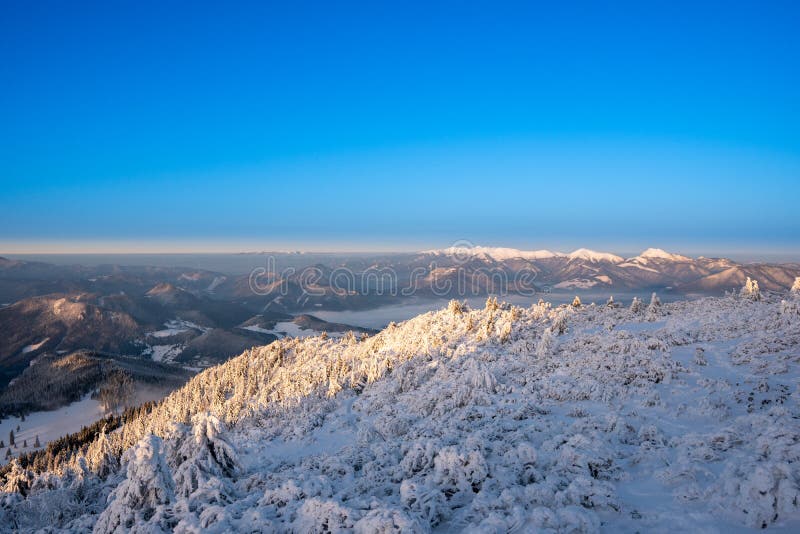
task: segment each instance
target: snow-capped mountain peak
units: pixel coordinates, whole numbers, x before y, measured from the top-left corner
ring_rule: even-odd
[[[500,247],[491,247],[476,246],[472,247],[452,247],[441,249],[423,251],[422,254],[429,254],[440,255],[490,258],[496,261],[501,261],[513,259],[521,259],[534,260],[545,259],[564,256],[564,254],[547,250],[535,250],[529,251],[512,248]]]
[[[677,254],[670,253],[662,249],[656,248],[648,248],[635,258],[633,259],[657,259],[673,261],[692,261],[688,257]]]
[[[620,257],[610,253],[599,252],[584,248],[580,248],[568,254],[569,259],[579,259],[592,262],[598,262],[603,261],[615,263],[620,263],[624,261],[624,259]]]

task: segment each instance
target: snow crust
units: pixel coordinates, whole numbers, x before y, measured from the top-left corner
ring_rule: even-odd
[[[93,443],[83,454],[45,474],[35,475],[15,465],[0,496],[0,524],[22,529],[175,532],[610,532],[739,531],[764,528],[791,533],[800,527],[800,295],[764,293],[757,299],[736,295],[662,304],[654,294],[649,304],[553,307],[545,302],[517,308],[490,300],[479,310],[454,301],[446,310],[426,313],[367,338],[286,338],[204,371],[161,403],[154,412]]]

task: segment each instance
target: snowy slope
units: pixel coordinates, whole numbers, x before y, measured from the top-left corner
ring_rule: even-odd
[[[73,529],[205,532],[427,532],[532,532],[738,531],[765,527],[790,533],[800,527],[800,297],[751,294],[660,305],[552,307],[544,302],[523,308],[488,303],[484,309],[470,310],[458,304],[389,327],[373,337],[283,339],[205,371],[164,401],[153,413],[92,444],[87,452],[38,478],[16,465],[7,478],[0,513],[0,524],[27,530],[43,527]]]

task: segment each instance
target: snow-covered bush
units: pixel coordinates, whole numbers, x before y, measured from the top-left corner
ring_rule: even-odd
[[[550,354],[554,346],[555,342],[555,337],[552,332],[551,328],[547,327],[543,332],[542,337],[539,341],[537,345],[536,352],[537,356],[544,357]]]
[[[451,300],[448,305],[448,309],[452,314],[456,315],[460,315],[464,312],[466,308],[466,304],[464,302],[456,300]]]
[[[567,320],[568,314],[568,310],[565,308],[555,313],[552,326],[550,328],[551,331],[553,331],[559,335],[566,333],[568,326]]]

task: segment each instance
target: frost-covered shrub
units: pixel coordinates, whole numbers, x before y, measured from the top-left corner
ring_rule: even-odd
[[[551,327],[551,331],[553,331],[559,335],[565,334],[568,328],[567,319],[568,315],[568,311],[566,308],[556,313]]]
[[[293,531],[299,534],[313,534],[338,533],[351,531],[354,525],[351,510],[334,501],[327,501],[316,498],[312,498],[304,501],[297,511],[297,517],[293,523]]]
[[[417,517],[425,524],[434,527],[440,524],[447,516],[446,498],[443,492],[437,487],[430,487],[424,484],[416,483],[409,480],[403,480],[400,486],[400,500],[404,507]]]
[[[398,509],[379,508],[370,511],[364,515],[361,519],[356,522],[353,529],[356,534],[411,534],[419,532],[423,530],[422,525],[403,511]]]
[[[705,355],[705,350],[700,347],[696,347],[693,360],[696,365],[701,366],[705,366],[709,364]]]
[[[783,516],[795,514],[800,510],[800,490],[797,479],[797,473],[788,463],[760,462],[750,466],[729,465],[722,477],[723,506],[729,503],[733,505],[731,512],[747,525],[754,528],[765,528]]]
[[[551,328],[547,327],[543,332],[542,336],[537,345],[536,350],[536,355],[540,357],[544,357],[550,354],[555,344],[555,337],[552,332]]]

